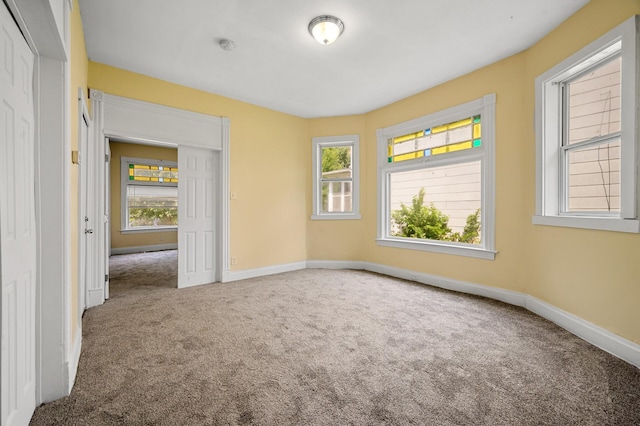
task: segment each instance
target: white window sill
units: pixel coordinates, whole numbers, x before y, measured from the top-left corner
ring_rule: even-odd
[[[425,251],[469,257],[488,260],[494,260],[497,252],[479,247],[448,244],[431,241],[426,241],[420,240],[410,241],[403,239],[376,238],[377,244],[381,246]]]
[[[132,234],[143,233],[166,232],[170,232],[179,230],[177,226],[173,226],[169,227],[151,227],[145,228],[123,229],[120,230],[121,234]]]
[[[534,215],[531,222],[535,225],[539,225],[563,227],[577,228],[632,233],[640,233],[640,220],[632,219],[609,218],[568,216],[546,216]]]
[[[361,215],[359,214],[328,213],[326,214],[322,214],[318,215],[318,214],[311,215],[311,220],[356,220],[361,219]]]

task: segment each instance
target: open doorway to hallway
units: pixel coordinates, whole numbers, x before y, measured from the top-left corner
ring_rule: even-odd
[[[178,209],[178,149],[171,147],[141,144],[111,139],[109,143],[110,155],[109,175],[110,223],[110,253],[112,257],[109,262],[110,286],[110,293],[123,285],[122,278],[132,274],[140,277],[146,274],[150,279],[144,282],[151,282],[160,276],[167,276],[167,279],[157,279],[161,286],[177,287]],[[138,275],[136,271],[144,271]]]

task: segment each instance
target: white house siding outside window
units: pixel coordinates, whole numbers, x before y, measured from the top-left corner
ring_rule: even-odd
[[[563,83],[563,114],[565,133],[562,144],[562,155],[561,166],[564,166],[563,175],[567,189],[562,210],[566,212],[603,212],[620,213],[620,195],[621,123],[620,119],[621,57],[618,53],[603,63],[598,64],[575,77]]]

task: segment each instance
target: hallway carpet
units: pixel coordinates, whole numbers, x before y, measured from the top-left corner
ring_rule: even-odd
[[[175,288],[175,251],[113,257],[111,299],[101,306],[87,310],[83,320],[83,344],[77,380],[70,396],[37,408],[31,425],[525,425],[640,425],[640,370],[612,356],[526,310],[487,299],[455,293],[367,272],[338,270],[305,270],[229,283],[208,285],[180,290]]]

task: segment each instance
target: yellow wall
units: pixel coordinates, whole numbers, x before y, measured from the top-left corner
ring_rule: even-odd
[[[527,230],[527,245],[522,249],[527,250],[527,289],[528,293],[637,343],[640,343],[640,310],[637,305],[640,300],[640,235],[635,234],[528,225]],[[537,76],[634,15],[640,13],[640,2],[636,0],[592,0],[589,4],[548,35],[527,52],[524,85],[524,117],[534,117],[534,80]],[[535,180],[534,161],[524,164],[524,201],[528,215],[535,211]],[[533,158],[535,146],[534,133],[528,130],[526,137],[528,150],[527,155]]]
[[[310,137],[328,134],[359,133],[365,124],[364,136],[361,140],[361,199],[363,219],[360,223],[340,222],[308,223],[309,259],[350,259],[360,243],[361,251],[355,256],[366,261],[527,293],[635,342],[640,344],[640,309],[636,306],[640,296],[640,264],[637,260],[640,249],[640,235],[611,232],[570,229],[531,225],[531,218],[535,210],[535,185],[534,80],[540,74],[633,15],[640,14],[640,3],[636,0],[594,0],[529,50],[360,117],[352,117],[345,127],[345,117],[310,121]],[[497,94],[496,115],[496,247],[499,253],[494,261],[482,260],[377,246],[374,240],[376,236],[376,129],[395,124],[475,99],[492,92]],[[330,250],[332,240],[354,249],[340,257]]]
[[[78,105],[78,88],[82,88],[87,99],[88,61],[80,12],[77,0],[74,0],[70,23],[70,126],[71,151],[78,151],[79,110]],[[78,232],[79,228],[78,217],[78,180],[79,166],[74,164],[71,169],[70,209],[71,233],[70,237],[71,263],[71,306],[77,306],[78,266]],[[73,308],[71,312],[71,330],[76,330],[78,322],[77,309]],[[68,153],[70,163],[72,153]],[[72,341],[76,335],[72,333]]]
[[[308,125],[306,120],[256,106],[97,63],[89,62],[89,87],[111,94],[212,115],[230,117],[231,123],[230,170],[230,191],[235,194],[235,199],[230,201],[230,256],[237,259],[237,263],[232,269],[248,269],[302,261],[306,260],[306,232],[308,173]],[[299,165],[304,158],[304,166]]]
[[[535,200],[534,78],[538,75],[634,14],[640,14],[640,3],[636,0],[593,0],[581,10],[528,50],[416,95],[363,115],[306,120],[96,63],[89,63],[90,87],[114,94],[208,114],[231,117],[231,191],[238,197],[231,202],[231,256],[239,259],[235,269],[242,270],[305,260],[362,260],[530,294],[634,342],[640,343],[640,310],[636,307],[640,296],[638,252],[640,248],[640,235],[536,226],[531,224]],[[494,261],[383,247],[376,245],[376,129],[388,126],[479,98],[487,93],[496,93],[496,248],[499,253]],[[361,220],[339,221],[311,221],[311,137],[359,133],[361,140]]]
[[[306,140],[305,160],[300,163],[306,166],[310,184],[308,188],[307,207],[307,258],[314,260],[362,260],[362,250],[363,244],[362,235],[366,232],[362,220],[309,220],[312,212],[311,179],[312,137],[333,136],[352,134],[357,134],[360,138],[360,168],[364,166],[367,143],[364,138],[365,134],[365,115],[355,115],[353,116],[313,119],[309,121],[309,136]],[[361,194],[361,204],[366,198]]]
[[[520,54],[468,75],[362,116],[332,118],[311,120],[310,132],[313,137],[329,134],[361,133],[361,206],[363,219],[359,221],[309,221],[309,259],[336,259],[334,247],[354,248],[343,260],[353,258],[461,280],[524,292],[524,277],[519,272],[524,257],[521,248],[524,229],[530,222],[520,199],[523,190],[520,172],[527,159],[525,141],[518,135],[523,122],[522,111],[524,56]],[[377,226],[377,129],[418,117],[479,98],[489,93],[497,93],[496,161],[497,191],[496,215],[498,224],[496,236],[498,255],[495,261],[490,261],[418,251],[380,247],[375,242]]]
[[[126,157],[172,161],[177,162],[177,148],[172,148],[126,143],[110,142],[111,151],[110,174],[110,195],[111,203],[110,207],[111,215],[110,221],[111,225],[111,249],[131,247],[148,246],[162,244],[177,244],[177,231],[138,233],[121,234],[121,157]]]

